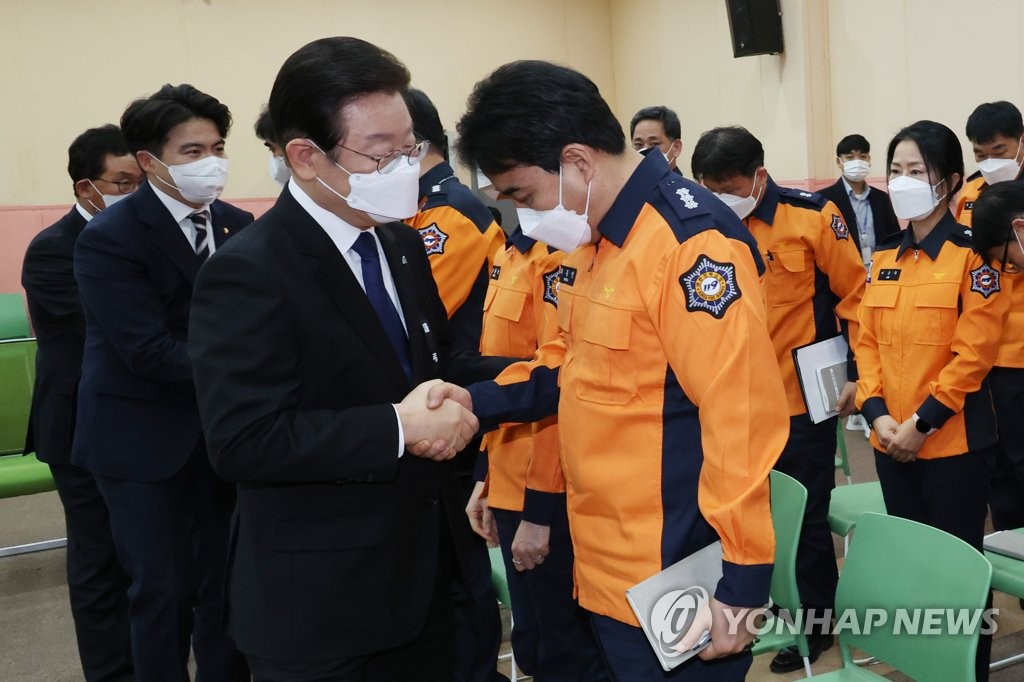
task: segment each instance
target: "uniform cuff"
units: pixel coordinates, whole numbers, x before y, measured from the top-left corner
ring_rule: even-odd
[[[482,482],[486,480],[488,472],[488,454],[487,450],[481,450],[478,454],[474,467],[473,476],[473,480],[476,482]]]
[[[522,516],[523,520],[539,525],[549,526],[555,511],[560,505],[564,507],[566,503],[566,497],[564,493],[555,493],[538,491],[527,488],[525,492]]]
[[[916,411],[919,418],[932,427],[937,429],[942,427],[949,418],[953,416],[955,412],[943,404],[932,396],[929,396]]]
[[[860,409],[861,415],[867,420],[868,424],[872,426],[875,419],[890,414],[884,399],[880,397],[873,397],[865,400]]]
[[[719,581],[715,594],[715,599],[728,606],[747,608],[763,606],[768,603],[773,564],[740,565],[723,560],[723,578]]]

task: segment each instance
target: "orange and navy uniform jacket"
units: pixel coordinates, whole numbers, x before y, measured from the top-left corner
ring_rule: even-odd
[[[637,626],[625,590],[719,538],[723,546],[723,575],[715,594],[724,603],[737,606],[762,605],[767,599],[774,553],[774,537],[770,515],[768,476],[789,435],[784,390],[768,334],[759,280],[761,264],[752,238],[732,212],[706,189],[671,172],[662,155],[653,154],[640,163],[599,224],[600,239],[565,256],[558,279],[559,338],[541,347],[532,361],[513,364],[495,380],[470,386],[474,409],[485,429],[505,421],[533,421],[557,413],[570,528],[575,554],[574,574],[579,602],[586,609]]]
[[[860,333],[856,351],[860,370],[857,403],[869,423],[888,413],[901,424],[916,412],[921,420],[939,430],[927,438],[917,457],[921,459],[945,458],[992,445],[996,442],[995,418],[986,378],[994,361],[1010,298],[1001,291],[1002,275],[973,250],[969,233],[948,213],[918,245],[910,227],[882,243],[875,253],[860,313]],[[884,452],[873,432],[870,443]]]
[[[852,347],[856,332],[857,310],[863,294],[866,273],[861,256],[838,207],[818,194],[778,186],[769,177],[763,200],[745,221],[754,238],[766,265],[764,284],[766,294],[768,326],[785,385],[790,416],[805,414],[807,410],[793,360],[793,350],[801,346],[834,337],[841,331]],[[856,366],[851,360],[848,364],[848,375],[852,381],[856,379]]]
[[[968,177],[957,198],[956,206],[953,214],[956,220],[963,225],[970,227],[972,223],[972,218],[973,208],[976,201],[981,194],[988,186],[987,182],[980,172],[978,171]]]
[[[1024,274],[1000,272],[1002,295],[1010,298],[1009,312],[1002,330],[995,366],[1010,368],[1024,368]],[[968,228],[972,226],[973,205],[979,196],[988,185],[978,171],[970,177],[958,198],[956,210],[957,221]]]
[[[564,254],[526,236],[517,228],[508,241],[505,249],[496,253],[486,294],[480,352],[487,356],[533,357],[538,347],[559,337],[557,286],[560,265]],[[553,415],[535,423],[521,424],[506,424],[485,435],[481,455],[477,461],[477,479],[488,481],[488,504],[494,508],[523,512],[524,520],[548,526],[556,505],[564,505],[565,484],[559,459],[557,416]]]
[[[460,350],[478,351],[484,299],[494,254],[504,246],[505,236],[484,203],[459,181],[450,165],[443,161],[423,175],[419,180],[420,210],[407,223],[420,231],[438,290],[447,312],[452,346]]]

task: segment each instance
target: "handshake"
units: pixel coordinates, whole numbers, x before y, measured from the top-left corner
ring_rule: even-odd
[[[472,401],[469,392],[465,388],[435,379],[420,384],[395,406],[403,430],[405,443],[409,452],[416,456],[439,461],[449,459],[466,446],[479,429],[479,422],[472,412]]]

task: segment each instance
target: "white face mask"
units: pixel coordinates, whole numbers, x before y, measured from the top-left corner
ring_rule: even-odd
[[[404,220],[414,215],[418,210],[419,188],[420,158],[411,158],[400,155],[379,172],[363,173],[352,173],[335,162],[331,161],[336,167],[349,175],[350,191],[347,197],[335,190],[318,177],[317,182],[344,201],[352,208],[364,212],[379,224]],[[329,157],[311,140],[307,140],[330,161]]]
[[[102,211],[104,208],[108,208],[130,195],[131,194],[120,194],[112,195],[104,194],[97,189],[90,179],[89,183],[97,193],[101,195],[104,205],[103,209],[87,198],[90,205],[98,212]]]
[[[291,176],[291,172],[286,163],[284,157],[271,155],[268,161],[268,172],[271,178],[280,185],[283,186],[287,183]]]
[[[867,160],[854,159],[843,162],[843,175],[848,181],[857,182],[864,180],[868,175],[870,168],[870,164]]]
[[[914,220],[920,220],[931,214],[946,195],[937,196],[936,188],[942,181],[931,186],[927,181],[902,175],[888,182],[888,190],[895,214],[899,219]]]
[[[583,215],[566,209],[562,202],[562,173],[560,168],[559,177],[559,203],[554,209],[542,211],[516,207],[522,231],[525,235],[567,253],[592,241],[593,235],[588,219],[589,202],[592,183],[588,184],[588,191]]]
[[[1016,179],[1020,173],[1021,167],[1021,162],[1018,158],[1024,148],[1024,138],[1021,138],[1017,155],[1012,159],[992,158],[986,159],[978,163],[978,167],[984,178],[987,184],[992,185],[1002,182]]]
[[[714,193],[724,203],[742,220],[748,217],[755,208],[760,197],[755,197],[754,194],[755,187],[752,186],[751,195],[745,197],[741,197],[726,193]]]
[[[160,182],[179,191],[183,199],[189,202],[201,204],[209,204],[219,198],[226,182],[228,171],[228,160],[222,157],[210,155],[189,163],[168,165],[152,154],[153,159],[167,168],[174,184],[168,183],[158,176],[154,175]]]

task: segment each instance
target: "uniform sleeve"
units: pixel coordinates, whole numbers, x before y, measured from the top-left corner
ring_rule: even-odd
[[[856,405],[870,425],[879,417],[889,414],[883,391],[882,370],[877,337],[878,330],[874,326],[875,320],[872,304],[877,296],[876,288],[884,285],[868,284],[865,289],[864,302],[859,311],[859,333],[854,347],[858,363],[859,376],[857,383]],[[873,263],[872,281],[877,281],[877,264]]]
[[[723,577],[714,596],[722,602],[734,606],[758,606],[767,602],[774,555],[774,536],[770,510],[769,474],[788,438],[789,422],[786,396],[773,347],[769,337],[756,268],[746,245],[730,239],[716,230],[708,230],[691,237],[665,258],[663,270],[656,279],[657,295],[649,308],[670,364],[685,394],[699,409],[703,463],[699,477],[698,502],[701,513],[719,534],[723,547]]]
[[[830,288],[837,301],[835,308],[843,334],[852,350],[855,346],[858,329],[858,312],[864,292],[866,277],[864,263],[840,211],[830,200],[819,214],[821,222],[820,241],[815,251],[815,257],[818,268],[827,274]],[[849,376],[855,380],[858,373],[856,364],[849,363]]]
[[[493,221],[482,231],[470,218],[451,206],[439,206],[422,211],[411,224],[419,231],[424,242],[433,275],[449,318],[457,311],[468,298],[473,285],[482,269],[490,270],[495,252],[504,245],[504,234],[499,226]]]
[[[492,381],[484,381],[467,386],[473,402],[473,411],[480,421],[481,431],[491,431],[504,422],[529,423],[557,414],[559,395],[559,372],[566,350],[564,339],[560,336],[539,348],[532,359],[511,364]]]
[[[966,395],[977,391],[994,364],[1004,323],[1009,310],[1010,296],[1000,291],[999,280],[1001,274],[985,264],[981,256],[972,252],[966,262],[960,297],[962,311],[957,321],[952,340],[953,360],[943,367],[935,381],[930,383],[928,388],[929,396],[917,410],[918,417],[938,429],[952,416],[963,409]]]

